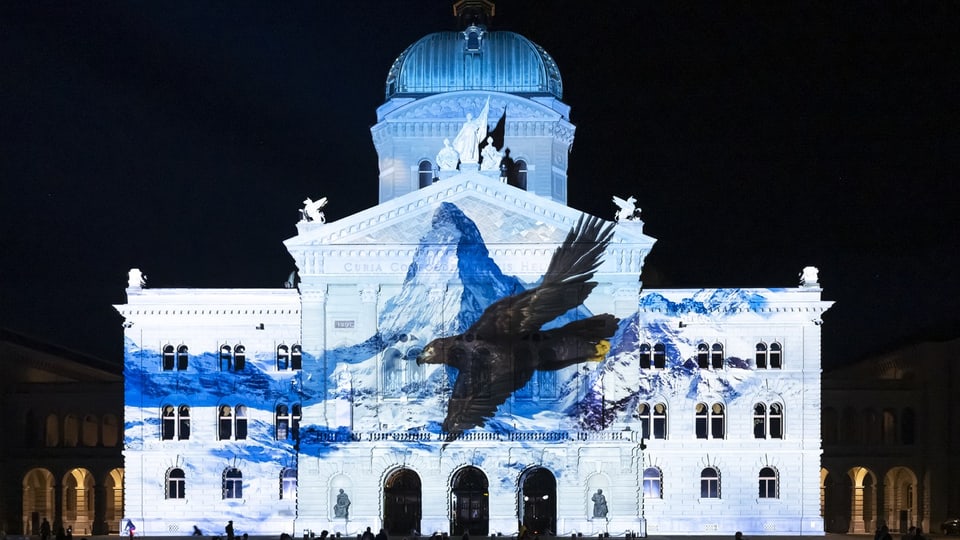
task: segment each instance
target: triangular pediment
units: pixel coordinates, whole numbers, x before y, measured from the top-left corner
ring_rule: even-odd
[[[298,224],[299,235],[284,241],[289,250],[309,246],[409,245],[418,243],[430,229],[433,215],[442,203],[454,204],[475,223],[487,245],[560,243],[576,222],[584,213],[575,209],[506,184],[477,172],[466,172],[336,221],[324,223],[302,222]],[[616,231],[620,243],[652,245],[654,240],[642,233],[642,223],[624,223]]]

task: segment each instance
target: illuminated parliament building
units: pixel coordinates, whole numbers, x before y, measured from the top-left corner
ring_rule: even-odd
[[[297,268],[283,288],[243,289],[150,288],[139,270],[131,270],[124,304],[115,306],[124,319],[124,514],[143,535],[184,535],[196,525],[217,535],[229,518],[239,534],[357,534],[368,527],[398,536],[425,534],[515,535],[521,530],[564,536],[674,534],[821,535],[821,316],[827,309],[814,267],[803,268],[798,281],[783,287],[663,289],[644,288],[642,267],[656,240],[645,233],[634,193],[609,193],[610,216],[592,216],[567,205],[568,180],[567,165],[575,135],[558,65],[544,49],[517,33],[489,30],[490,2],[465,0],[455,5],[460,30],[431,33],[402,51],[387,72],[386,95],[370,133],[379,158],[379,204],[350,216],[326,220],[326,198],[306,199],[294,236],[283,241]]]

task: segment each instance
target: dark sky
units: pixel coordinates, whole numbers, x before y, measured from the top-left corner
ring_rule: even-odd
[[[828,368],[921,336],[960,336],[957,209],[960,205],[960,113],[960,3],[758,2],[746,7],[719,3],[501,0],[492,27],[521,33],[549,50],[560,67],[576,133],[569,172],[571,206],[610,219],[616,209],[610,195],[636,195],[649,234],[658,240],[645,269],[645,284],[664,287],[795,286],[802,266],[818,265],[825,298],[837,303],[825,317],[823,357]],[[123,302],[127,269],[141,267],[154,287],[279,287],[294,267],[281,242],[294,234],[302,199],[328,195],[327,217],[331,221],[377,204],[377,162],[369,132],[384,96],[385,75],[393,59],[413,41],[432,31],[457,29],[449,1],[320,0],[309,2],[6,2],[0,10],[0,326],[119,362],[122,354],[121,320],[110,305]]]

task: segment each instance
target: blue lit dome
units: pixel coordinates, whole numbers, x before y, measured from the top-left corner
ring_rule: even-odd
[[[503,31],[487,32],[483,26],[472,25],[461,31],[438,32],[426,36],[409,46],[394,62],[389,71],[386,82],[386,99],[403,96],[426,95],[463,90],[489,90],[514,94],[537,95],[550,95],[562,100],[562,82],[559,70],[553,58],[541,47],[519,34]]]

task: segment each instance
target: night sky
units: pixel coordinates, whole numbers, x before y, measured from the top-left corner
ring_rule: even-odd
[[[818,266],[825,299],[837,302],[824,318],[823,364],[834,367],[912,340],[960,336],[958,250],[960,191],[960,3],[752,3],[747,7],[719,3],[501,0],[491,30],[515,30],[543,46],[558,63],[576,131],[569,171],[569,205],[611,220],[616,210],[610,195],[636,195],[648,234],[658,239],[642,276],[647,287],[793,287],[803,266]],[[378,169],[370,134],[389,66],[408,45],[429,32],[457,29],[450,1],[319,0],[311,2],[6,2],[0,11],[0,326],[121,363],[123,329],[112,304],[125,302],[126,270],[139,266],[152,287],[279,287],[295,267],[281,242],[294,235],[302,199],[329,196],[326,216],[330,222],[377,204]]]

